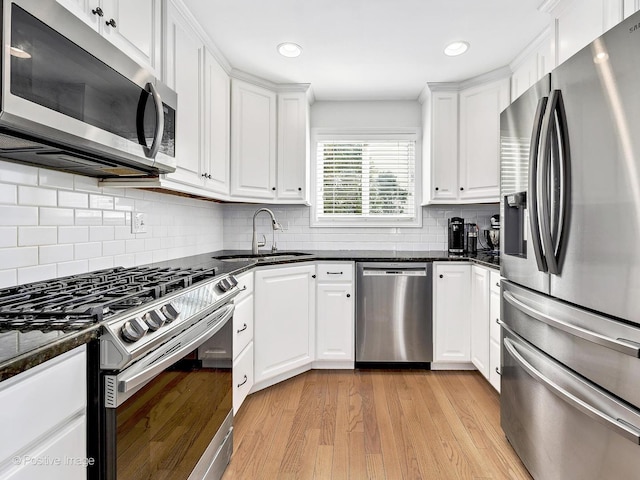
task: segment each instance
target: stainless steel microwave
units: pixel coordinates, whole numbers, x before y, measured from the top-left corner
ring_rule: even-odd
[[[177,94],[54,0],[2,0],[2,34],[0,112],[0,159],[4,159],[96,177],[143,176],[175,171],[175,143]]]

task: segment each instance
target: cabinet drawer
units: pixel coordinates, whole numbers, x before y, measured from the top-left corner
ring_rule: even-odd
[[[254,296],[251,295],[240,300],[236,300],[233,321],[233,345],[234,359],[238,356],[253,339],[254,333]]]
[[[496,342],[500,342],[500,336],[501,332],[500,323],[501,318],[500,311],[500,293],[492,290],[490,293],[490,338],[496,341]]]
[[[490,287],[491,291],[496,291],[499,295],[500,291],[500,285],[501,277],[499,271],[491,270],[490,273]]]
[[[236,303],[240,300],[252,294],[254,290],[254,275],[253,271],[249,272],[246,272],[236,277],[240,291],[240,292],[236,298]]]
[[[501,371],[501,359],[500,342],[490,339],[490,363],[489,380],[492,386],[500,393],[501,380],[501,376],[499,372]]]
[[[233,401],[234,413],[235,415],[251,389],[254,382],[253,353],[253,342],[250,342],[235,360],[233,366]]]
[[[344,263],[318,264],[317,269],[317,275],[319,280],[330,281],[353,281],[353,263]]]
[[[0,383],[0,424],[5,432],[11,432],[11,435],[3,435],[0,439],[0,463],[33,441],[57,428],[61,424],[79,412],[84,411],[86,404],[86,362],[85,347],[82,346],[24,372]]]

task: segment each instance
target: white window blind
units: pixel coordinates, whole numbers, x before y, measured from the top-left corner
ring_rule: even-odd
[[[316,195],[316,220],[329,219],[359,220],[363,222],[381,220],[407,222],[416,218],[416,141],[412,140],[358,138],[317,140]]]

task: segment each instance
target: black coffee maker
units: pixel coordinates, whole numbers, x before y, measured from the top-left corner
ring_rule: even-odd
[[[455,254],[464,254],[464,234],[465,230],[464,225],[464,219],[459,217],[451,217],[448,222],[448,252]]]

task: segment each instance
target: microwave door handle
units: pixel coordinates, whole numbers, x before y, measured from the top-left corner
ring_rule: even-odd
[[[535,115],[535,119],[532,131],[531,141],[529,153],[529,183],[528,187],[529,195],[529,220],[534,253],[539,271],[543,272],[547,272],[547,266],[542,252],[540,226],[538,215],[538,209],[537,180],[540,149],[541,131],[545,112],[548,101],[548,97],[541,97],[538,102]]]
[[[163,103],[160,94],[152,83],[147,83],[146,86],[154,101],[156,116],[156,127],[152,144],[149,148],[145,147],[145,153],[148,158],[155,158],[160,148],[162,137],[164,130],[164,120]]]

